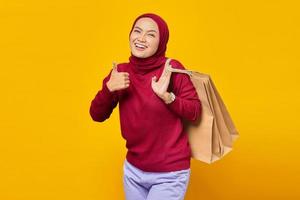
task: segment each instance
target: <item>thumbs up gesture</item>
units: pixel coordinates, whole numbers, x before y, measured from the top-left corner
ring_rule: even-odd
[[[128,88],[130,83],[129,77],[129,73],[127,72],[118,72],[117,65],[117,63],[115,62],[113,62],[113,68],[110,77],[109,81],[106,82],[108,88],[111,92]]]
[[[172,72],[170,70],[169,71],[167,66],[172,66],[168,63],[170,63],[170,60],[167,60],[165,64],[164,71],[163,71],[161,76],[159,80],[157,82],[157,78],[156,76],[152,77],[152,81],[151,85],[153,90],[160,98],[164,98],[164,95],[167,91],[169,84]]]

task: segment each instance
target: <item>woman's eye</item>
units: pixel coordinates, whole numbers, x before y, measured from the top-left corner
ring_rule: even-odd
[[[134,32],[140,32],[138,30],[134,30]]]
[[[153,34],[149,34],[150,36],[155,37],[155,35]]]

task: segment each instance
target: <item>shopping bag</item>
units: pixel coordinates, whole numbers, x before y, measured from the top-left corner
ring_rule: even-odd
[[[201,114],[198,120],[195,122],[188,121],[183,119],[184,128],[188,135],[192,154],[192,158],[210,164],[222,158],[233,149],[233,143],[240,136],[226,107],[210,76],[210,75],[191,70],[176,69],[169,65],[164,65],[168,70],[175,73],[183,73],[189,75],[190,78],[196,90],[201,103]]]

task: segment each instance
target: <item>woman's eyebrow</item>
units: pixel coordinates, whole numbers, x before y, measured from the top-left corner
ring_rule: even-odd
[[[134,27],[141,30],[143,29],[137,26]],[[156,32],[155,30],[148,30],[149,33],[151,31]]]

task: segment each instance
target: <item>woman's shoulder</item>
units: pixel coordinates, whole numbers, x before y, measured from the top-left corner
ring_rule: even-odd
[[[171,59],[170,64],[172,67],[173,68],[182,69],[186,69],[182,63],[177,59],[173,58],[169,58]]]

